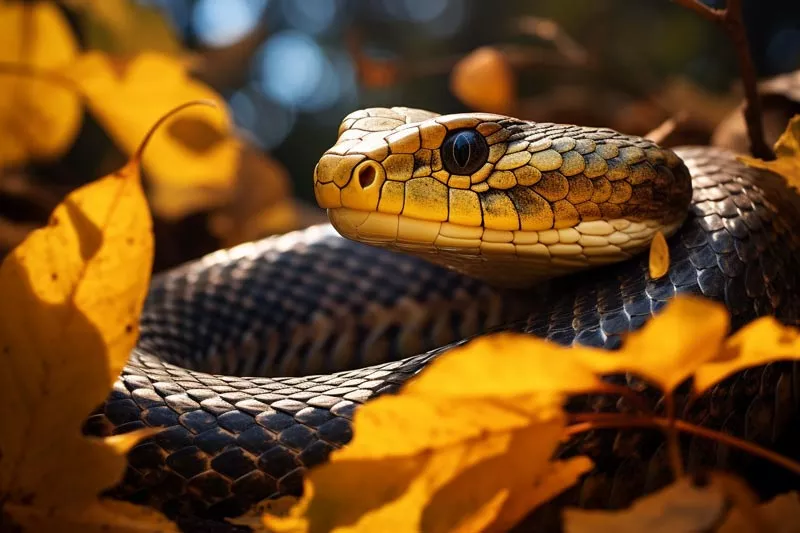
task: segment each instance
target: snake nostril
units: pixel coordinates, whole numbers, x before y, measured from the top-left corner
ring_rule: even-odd
[[[375,181],[376,177],[376,171],[372,165],[366,165],[359,169],[358,175],[358,179],[360,184],[363,189],[367,188],[372,185]]]

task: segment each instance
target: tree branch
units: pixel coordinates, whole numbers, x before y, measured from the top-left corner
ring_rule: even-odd
[[[745,103],[743,111],[746,123],[750,145],[750,150],[753,156],[766,160],[773,159],[774,155],[770,147],[765,142],[760,98],[757,87],[757,74],[750,51],[745,28],[742,11],[742,0],[728,0],[725,9],[713,9],[704,4],[699,0],[672,0],[676,3],[721,26],[727,34],[733,44],[745,93]]]

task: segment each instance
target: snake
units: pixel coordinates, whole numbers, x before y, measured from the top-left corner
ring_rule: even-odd
[[[694,294],[725,303],[733,332],[758,316],[770,315],[791,326],[800,322],[800,216],[798,196],[780,175],[746,166],[726,149],[696,146],[666,149],[647,139],[604,128],[537,122],[486,113],[438,114],[413,108],[395,107],[357,110],[343,118],[335,144],[321,156],[314,171],[314,194],[331,221],[222,250],[154,276],[140,319],[140,337],[127,365],[104,403],[86,419],[84,433],[103,437],[152,426],[159,431],[130,449],[126,474],[109,495],[156,507],[176,516],[191,514],[211,520],[240,515],[262,499],[301,494],[306,473],[352,439],[354,412],[375,397],[396,393],[437,357],[477,337],[502,331],[524,332],[565,346],[577,344],[614,350],[678,294]],[[778,362],[736,373],[697,399],[680,390],[675,399],[680,418],[795,456],[800,375],[792,363]],[[603,429],[572,438],[559,449],[558,456],[588,455],[596,465],[580,482],[532,514],[528,519],[557,526],[558,510],[570,505],[588,508],[619,508],[671,481],[661,433],[645,429]],[[712,467],[731,469],[765,492],[798,484],[798,479],[765,462],[704,438],[681,439],[682,453],[690,472]],[[568,410],[603,412],[629,409],[620,398],[594,394],[570,399]],[[666,276],[650,277],[647,250],[657,232],[667,237],[670,261]],[[632,375],[606,377],[639,392],[655,410],[662,404],[659,393]]]

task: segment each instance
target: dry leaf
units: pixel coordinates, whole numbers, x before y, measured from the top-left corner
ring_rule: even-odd
[[[638,500],[628,509],[620,511],[604,511],[568,509],[563,512],[565,533],[594,533],[604,531],[613,531],[617,533],[693,533],[701,531],[709,531],[718,521],[725,511],[725,499],[722,494],[709,488],[700,488],[693,486],[689,480],[684,478],[661,490]]]
[[[62,73],[78,84],[86,97],[91,111],[114,139],[127,153],[132,154],[151,125],[169,110],[186,101],[203,99],[215,102],[219,109],[227,109],[224,101],[210,88],[189,78],[183,64],[176,59],[153,53],[144,53],[128,61],[114,60],[100,53],[91,53],[83,56]],[[190,109],[173,120],[154,137],[143,158],[143,166],[151,180],[152,187],[151,202],[154,212],[166,219],[180,218],[194,211],[223,204],[227,200],[235,179],[240,143],[231,134],[227,116],[217,110]]]
[[[721,526],[717,529],[716,533],[760,533],[765,530],[774,533],[800,533],[800,495],[796,492],[780,495],[758,507],[759,517],[766,527],[761,529],[755,529],[751,523],[747,521],[744,514],[736,507],[732,509]]]
[[[664,235],[660,231],[655,233],[653,240],[651,242],[649,260],[649,271],[651,279],[659,279],[665,275],[668,271],[670,262],[669,249]]]
[[[266,528],[281,531],[452,531],[479,531],[493,523],[492,529],[517,522],[533,508],[564,490],[592,466],[586,458],[555,464],[549,462],[564,433],[564,414],[560,407],[566,395],[599,386],[601,382],[570,355],[584,348],[567,349],[526,335],[505,334],[480,339],[444,354],[397,395],[378,398],[361,408],[354,417],[354,440],[344,449],[332,453],[331,462],[310,472],[304,497],[288,518],[265,517]],[[485,379],[489,368],[494,379]],[[505,350],[499,359],[497,349]]]
[[[3,68],[0,77],[0,166],[20,164],[32,159],[47,159],[59,157],[70,147],[80,127],[81,109],[78,94],[66,84],[49,79],[41,73],[71,63],[77,53],[78,47],[66,21],[55,5],[47,3],[0,2],[0,64],[16,66]]]
[[[5,371],[0,374],[0,415],[4,429],[0,434],[0,500],[5,517],[32,531],[137,531],[178,531],[161,516],[151,511],[97,501],[98,494],[119,481],[127,464],[125,453],[139,440],[152,432],[147,430],[101,439],[84,438],[80,429],[87,415],[104,400],[129,356],[137,337],[139,315],[147,292],[153,255],[152,223],[140,179],[138,154],[122,170],[71,192],[55,209],[47,227],[32,232],[27,239],[7,256],[0,267],[0,360]]]
[[[760,159],[744,156],[737,157],[740,161],[752,167],[769,170],[783,176],[791,186],[800,190],[800,115],[795,115],[790,121],[786,129],[775,144],[774,149],[776,157],[774,161],[764,161]]]
[[[513,70],[505,55],[500,51],[491,47],[483,47],[472,52],[460,60],[451,73],[450,85],[452,93],[469,107],[480,111],[504,114],[510,113],[516,101],[516,78]]]

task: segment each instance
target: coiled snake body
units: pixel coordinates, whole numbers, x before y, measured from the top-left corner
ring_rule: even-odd
[[[677,293],[696,293],[726,303],[735,329],[760,315],[774,315],[790,325],[800,320],[800,200],[779,176],[745,167],[728,151],[705,147],[666,151],[643,139],[606,130],[533,123],[483,114],[443,116],[404,108],[360,110],[343,120],[338,143],[324,155],[315,172],[316,196],[342,234],[378,247],[343,238],[328,224],[220,251],[155,278],[144,310],[139,344],[105,404],[87,420],[86,433],[104,435],[150,426],[164,429],[129,452],[129,470],[114,495],[166,508],[214,516],[237,515],[263,498],[301,491],[303,473],[351,438],[351,419],[357,406],[379,394],[395,391],[440,352],[470,336],[500,329],[523,331],[564,344],[581,343],[615,349],[623,333],[639,327]],[[740,373],[685,408],[682,417],[782,450],[795,431],[800,381],[791,364],[775,364]],[[658,432],[603,430],[569,442],[562,454],[588,453],[598,465],[595,472],[559,498],[557,504],[617,507],[670,481]],[[685,440],[684,453],[690,467],[716,465],[734,468],[756,484],[766,466],[700,439]],[[656,229],[670,234],[671,266],[665,278],[650,280],[645,250]],[[615,399],[595,397],[576,400],[573,409],[615,410]],[[621,382],[642,389],[637,381],[620,377]],[[564,271],[574,273],[539,283]],[[510,291],[497,286],[526,287]]]

